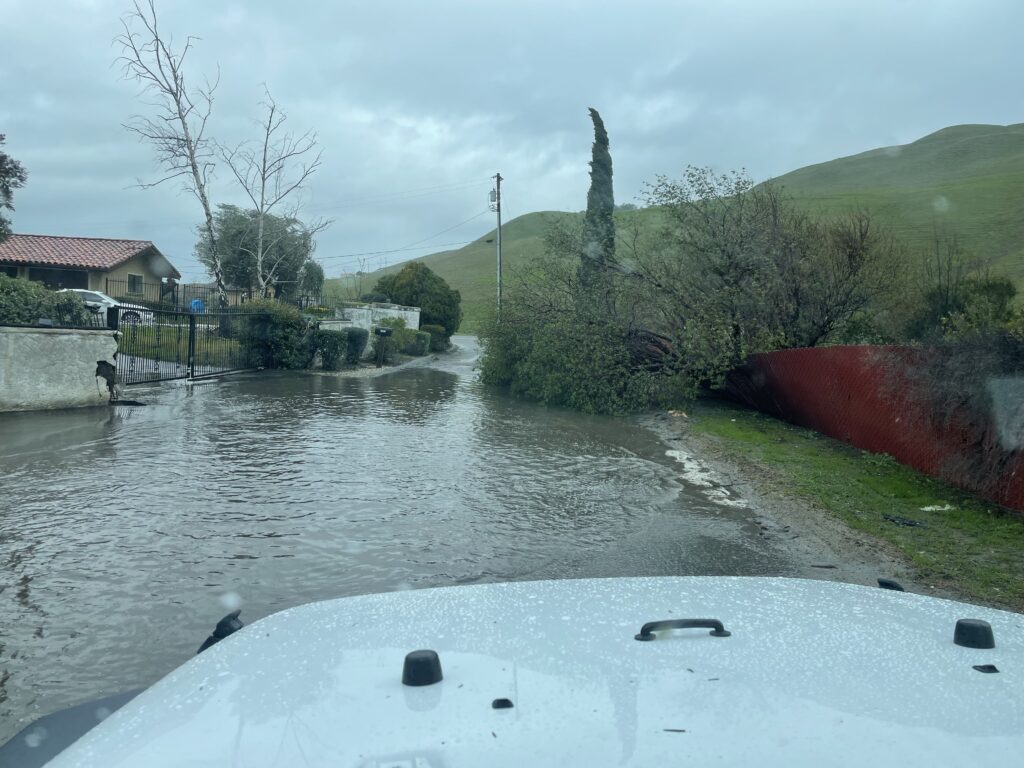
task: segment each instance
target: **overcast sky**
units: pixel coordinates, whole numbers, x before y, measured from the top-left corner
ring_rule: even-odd
[[[758,180],[843,155],[909,141],[951,124],[1024,122],[1024,4],[1018,0],[803,2],[677,2],[552,0],[454,1],[158,0],[161,23],[179,45],[187,35],[199,36],[188,71],[194,82],[221,69],[210,133],[228,144],[253,136],[264,82],[297,131],[317,131],[324,164],[304,197],[306,215],[335,219],[319,238],[316,256],[329,276],[410,258],[474,239],[494,225],[486,201],[495,171],[503,173],[506,218],[544,209],[579,210],[585,206],[591,130],[586,107],[600,109],[610,135],[617,202],[631,202],[656,174],[678,175],[686,164],[747,169]],[[130,185],[160,177],[152,151],[120,127],[134,114],[148,112],[135,84],[121,80],[112,39],[131,0],[0,0],[0,133],[8,134],[7,151],[26,166],[30,181],[16,195],[15,232],[151,239],[189,279],[204,276],[192,253],[199,203],[172,184],[144,191]],[[223,168],[212,191],[215,202],[245,203]],[[424,248],[369,256],[351,255],[413,247]]]

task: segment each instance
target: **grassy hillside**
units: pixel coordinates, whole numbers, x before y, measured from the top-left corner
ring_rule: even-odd
[[[774,180],[811,213],[830,216],[860,208],[869,210],[911,247],[926,247],[937,224],[958,232],[962,244],[975,254],[991,258],[995,270],[1024,285],[1024,123],[1009,126],[963,125],[943,129],[907,145],[872,150],[864,153],[802,168]],[[420,259],[462,293],[465,316],[463,330],[472,332],[495,300],[495,248],[493,231],[461,249],[434,254]],[[542,255],[544,231],[555,221],[580,217],[580,213],[540,212],[523,215],[503,226],[503,259],[507,276],[531,257]],[[649,228],[656,225],[657,211],[644,210],[632,215]],[[325,290],[353,292],[353,286],[337,279],[328,281]],[[362,278],[363,291],[369,291],[379,276],[379,272]]]
[[[474,331],[480,320],[496,302],[496,246],[493,240],[496,234],[493,230],[477,240],[457,250],[445,251],[417,259],[425,264],[461,292],[463,299],[464,320],[462,331]],[[557,212],[537,212],[524,215],[504,224],[502,228],[503,272],[507,279],[515,269],[543,252],[543,237],[548,228],[558,221],[571,219],[581,214]],[[341,279],[330,279],[325,282],[324,292],[353,292],[352,282]],[[362,277],[363,292],[369,292],[383,272],[379,271]],[[389,267],[389,273],[401,269],[401,264]]]
[[[1019,283],[1024,282],[1024,123],[1009,126],[964,125],[945,128],[909,144],[870,151],[793,171],[775,180],[812,213],[831,215],[862,207],[874,212],[895,234],[910,245],[927,245],[937,224],[957,232],[963,245],[971,252],[992,260],[994,271],[1008,275]]]

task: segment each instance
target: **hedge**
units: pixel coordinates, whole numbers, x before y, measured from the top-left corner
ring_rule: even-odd
[[[345,357],[346,362],[353,365],[359,363],[366,348],[369,338],[369,331],[360,327],[351,327],[346,330],[347,342]]]
[[[77,294],[69,292],[63,293],[50,290],[38,282],[0,275],[0,324],[19,325],[36,325],[42,317],[52,320],[55,325],[74,326],[93,326],[97,325],[94,315]]]
[[[342,363],[346,362],[346,355],[348,343],[348,333],[344,330],[318,330],[312,336],[314,348],[312,352],[313,357],[318,350],[321,356],[323,370],[334,371],[341,369]]]
[[[412,340],[405,345],[402,350],[405,354],[413,356],[422,356],[427,354],[431,340],[431,334],[421,331],[416,331]]]
[[[442,352],[447,350],[449,346],[449,338],[446,334],[444,327],[439,325],[427,324],[421,326],[420,330],[429,334],[430,336],[429,350],[432,352]]]
[[[237,318],[239,325],[236,335],[249,364],[255,367],[293,369],[307,368],[311,361],[309,336],[311,332],[308,323],[297,308],[269,299],[259,299],[245,304],[245,312],[259,314],[239,314]]]

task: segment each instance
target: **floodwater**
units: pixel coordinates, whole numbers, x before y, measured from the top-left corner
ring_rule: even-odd
[[[128,390],[128,396],[148,405],[0,416],[0,744],[38,715],[100,696],[149,684],[192,656],[221,616],[240,605],[246,622],[307,601],[371,592],[506,580],[640,575],[791,574],[793,565],[767,550],[749,511],[731,506],[683,477],[685,469],[652,434],[629,419],[595,417],[519,402],[480,385],[475,369],[476,341],[462,336],[459,351],[434,366],[404,369],[375,379],[276,373],[249,374],[193,387],[173,383]]]

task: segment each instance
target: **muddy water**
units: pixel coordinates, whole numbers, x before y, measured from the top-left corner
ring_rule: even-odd
[[[634,421],[581,415],[518,402],[481,386],[475,372],[476,342],[463,337],[460,351],[432,368],[415,368],[372,379],[267,372],[189,388],[176,384],[129,391],[148,406],[0,416],[0,742],[38,715],[105,694],[148,684],[189,658],[225,611],[239,604],[247,621],[298,603],[359,593],[501,580],[668,574],[788,574],[795,565],[766,550],[749,513],[708,485],[686,456],[668,455],[664,445]]]

